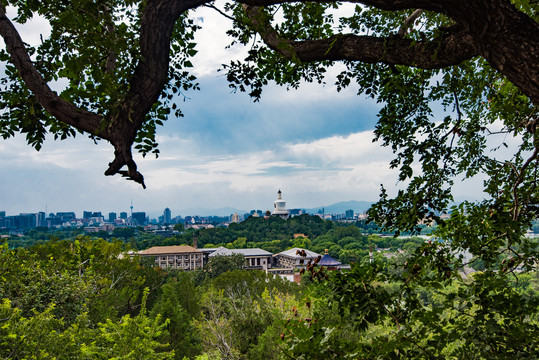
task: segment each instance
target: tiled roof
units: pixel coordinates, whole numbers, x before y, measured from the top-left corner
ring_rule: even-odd
[[[321,266],[338,266],[342,265],[342,263],[336,260],[329,255],[327,254],[325,254],[319,262],[318,265]]]
[[[215,248],[200,248],[200,250],[206,253],[212,253],[224,247],[217,247]]]
[[[265,250],[259,248],[239,249],[229,249],[222,247],[220,248],[219,248],[214,252],[209,255],[210,257],[217,256],[224,256],[237,254],[241,254],[248,257],[249,256],[272,256],[273,254]]]
[[[305,251],[305,252],[307,256],[306,258],[309,259],[318,257],[320,255],[312,251],[304,249],[298,248],[294,248],[281,252],[275,255],[282,255],[294,258],[303,258],[305,259],[305,257],[301,257],[301,256],[296,254],[298,250],[301,251]]]
[[[193,247],[185,245],[178,246],[157,246],[146,249],[139,252],[140,255],[153,255],[166,254],[189,253],[198,253],[202,251]]]

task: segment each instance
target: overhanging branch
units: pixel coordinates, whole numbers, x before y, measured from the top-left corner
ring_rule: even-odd
[[[361,37],[350,35],[335,36],[329,39],[313,41],[297,41],[280,37],[267,23],[262,23],[256,16],[256,12],[249,16],[253,22],[253,26],[262,36],[268,46],[286,57],[291,58],[292,52],[300,61],[337,60],[345,60],[369,62],[383,62],[388,64],[412,66],[429,69],[458,64],[464,60],[479,56],[487,60],[490,66],[500,72],[536,104],[539,103],[539,44],[536,40],[539,36],[539,24],[529,16],[520,11],[508,0],[477,0],[473,1],[455,0],[352,0],[347,2],[358,3],[389,11],[420,9],[443,14],[453,20],[455,25],[445,31],[436,39],[413,43],[390,38]],[[302,2],[295,0],[239,0],[252,11],[258,7],[283,3]],[[324,4],[328,1],[316,1]]]
[[[0,35],[4,40],[7,50],[11,57],[13,63],[22,79],[44,109],[58,120],[74,127],[80,130],[100,137],[109,140],[109,134],[101,125],[104,117],[77,107],[71,103],[64,100],[52,91],[44,79],[34,66],[29,56],[23,41],[11,21],[7,18],[6,13],[4,8],[0,7]]]
[[[287,39],[280,35],[261,14],[262,8],[248,5],[243,5],[253,27],[260,35],[266,44],[272,49],[287,58],[306,62],[327,60],[334,61],[344,60],[371,63],[383,63],[393,65],[403,65],[416,67],[424,69],[435,69],[458,64],[478,55],[478,51],[472,38],[463,31],[448,31],[437,38],[429,41],[414,41],[397,36],[387,37],[361,36],[351,34],[335,35],[326,39],[297,41]]]
[[[462,2],[464,0],[395,0],[346,0],[342,2],[361,4],[378,8],[384,10],[395,11],[400,10],[415,9],[419,8],[439,12],[443,10],[443,6],[449,3],[454,5]],[[241,3],[253,6],[267,6],[285,3],[290,3],[303,2],[300,0],[240,0]],[[310,2],[321,3],[329,3],[334,1],[326,0],[310,0]]]

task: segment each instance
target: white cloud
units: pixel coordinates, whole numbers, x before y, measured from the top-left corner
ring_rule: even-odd
[[[48,38],[51,31],[51,27],[48,21],[44,18],[38,15],[34,15],[31,20],[23,24],[13,22],[23,41],[31,46],[35,46],[41,43],[41,40]],[[14,7],[8,6],[6,9],[6,14],[8,18],[12,19],[17,16],[17,12]]]
[[[226,34],[226,30],[231,28],[231,20],[217,13],[216,10],[206,7],[200,7],[190,13],[190,17],[194,19],[196,24],[202,27],[196,32],[195,37],[197,44],[196,48],[198,51],[194,58],[194,71],[197,76],[217,76],[217,69],[221,67],[221,64],[228,63],[232,59],[243,59],[247,54],[247,49],[241,46],[234,46],[230,48],[226,48],[233,39]],[[214,5],[221,9],[224,1],[217,1]]]
[[[16,137],[0,141],[0,153],[2,156],[0,159],[0,165],[4,166],[26,168],[36,167],[45,168],[58,168],[74,170],[103,167],[109,162],[113,153],[112,148],[108,143],[101,141],[96,145],[90,139],[80,136],[74,139],[72,138],[61,141],[55,141],[49,136],[45,141],[41,150],[37,151],[29,146],[22,135],[14,136]]]
[[[343,137],[338,136],[297,144],[282,144],[277,149],[235,155],[195,157],[173,165],[153,170],[147,174],[147,181],[153,189],[170,191],[174,188],[187,188],[204,184],[209,187],[219,184],[237,193],[268,190],[277,187],[296,188],[301,192],[335,191],[338,193],[351,192],[351,198],[372,200],[376,198],[381,183],[391,179],[395,182],[395,172],[389,171],[387,164],[393,156],[388,149],[380,149],[379,144],[372,143],[373,131],[366,131]]]

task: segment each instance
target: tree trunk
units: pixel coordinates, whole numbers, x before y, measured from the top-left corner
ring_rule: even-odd
[[[461,25],[474,38],[480,55],[486,59],[492,67],[505,76],[532,100],[535,104],[539,104],[539,26],[534,20],[517,10],[508,0],[486,0],[476,1],[466,1],[466,6],[447,7],[447,15]]]

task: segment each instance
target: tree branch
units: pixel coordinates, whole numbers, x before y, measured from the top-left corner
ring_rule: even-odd
[[[403,37],[405,36],[408,30],[413,24],[418,17],[423,13],[423,9],[416,9],[403,23],[399,29],[398,32],[398,36]]]
[[[19,74],[43,108],[58,120],[74,127],[80,130],[100,137],[109,140],[110,134],[101,126],[103,117],[94,113],[81,109],[59,97],[48,85],[31,61],[26,48],[19,34],[7,16],[4,8],[0,7],[0,35],[4,40],[8,52]]]
[[[166,0],[150,0],[144,9],[141,22],[140,35],[140,46],[141,56],[130,83],[130,90],[124,100],[118,117],[109,123],[109,130],[112,134],[110,141],[115,149],[115,157],[105,172],[107,176],[119,174],[140,184],[145,188],[144,179],[132,157],[131,147],[139,130],[146,119],[146,115],[159,98],[168,79],[171,37],[177,20],[184,12],[208,2],[210,0],[190,0],[186,1]],[[127,170],[121,170],[124,165],[127,166]]]
[[[348,0],[344,2],[361,4],[378,8],[383,10],[394,11],[400,10],[415,9],[419,8],[439,12],[442,10],[444,5],[464,2],[461,0],[415,0]],[[247,5],[258,6],[267,6],[285,3],[289,3],[302,2],[302,0],[240,0],[239,2]],[[310,2],[321,3],[326,3],[333,2],[330,0],[313,0]]]
[[[371,36],[360,36],[349,34],[331,36],[327,39],[295,41],[282,37],[261,14],[261,8],[252,6],[244,5],[245,10],[254,28],[270,48],[287,58],[306,62],[327,60],[336,61],[342,60],[412,66],[425,69],[435,69],[458,64],[477,55],[478,51],[472,38],[462,31],[450,32],[443,33],[439,38],[429,41],[422,41],[416,42],[396,36],[383,38]]]
[[[514,204],[513,213],[513,220],[517,220],[519,214],[519,210],[520,200],[517,193],[518,187],[524,180],[525,171],[533,161],[538,159],[539,153],[539,144],[536,144],[533,154],[529,157],[521,167],[519,171],[515,170],[517,177],[515,182],[512,188],[512,192]]]
[[[411,0],[352,0],[351,3],[359,3],[384,10],[393,11],[413,9],[422,9],[442,14],[452,19],[459,30],[443,34],[437,39],[415,43],[400,42],[392,38],[356,37],[348,34],[323,40],[295,42],[293,40],[280,38],[271,28],[250,16],[256,30],[261,34],[268,46],[289,58],[294,51],[300,61],[345,60],[397,64],[429,69],[453,65],[476,56],[483,56],[491,66],[505,76],[536,104],[539,103],[539,44],[536,40],[539,36],[539,24],[527,15],[517,10],[509,0],[478,0],[474,1],[452,0],[443,1]],[[249,8],[271,5],[282,3],[299,2],[298,0],[238,0]],[[309,52],[318,56],[303,56],[302,52]],[[280,50],[274,46],[279,44],[288,48]],[[428,55],[434,56],[434,61],[428,61]],[[315,49],[318,44],[322,49]],[[323,3],[328,1],[316,1]]]
[[[209,2],[209,0],[188,0],[184,1],[170,0],[150,0],[146,6],[141,20],[140,37],[140,45],[141,57],[130,83],[130,90],[124,102],[124,109],[129,112],[130,120],[137,125],[137,129],[145,121],[145,116],[159,97],[167,80],[169,68],[170,47],[172,34],[177,20],[184,12]]]

